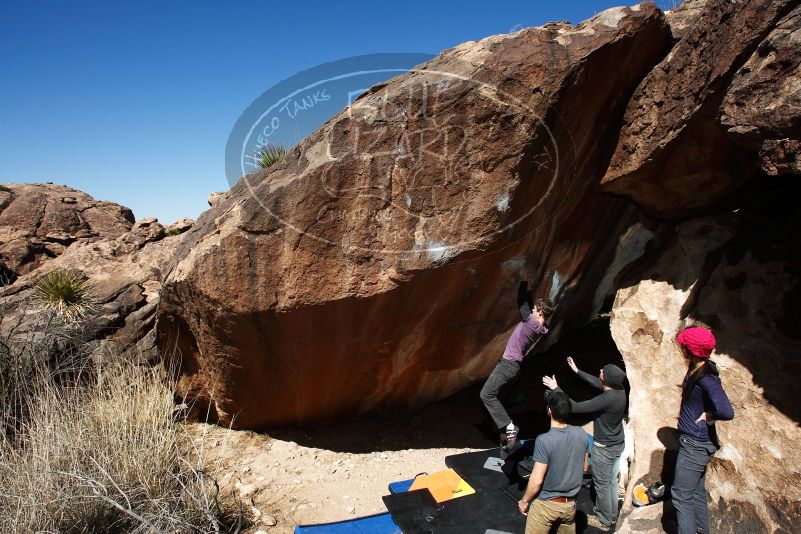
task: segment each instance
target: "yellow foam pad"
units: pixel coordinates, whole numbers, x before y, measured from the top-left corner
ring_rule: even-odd
[[[422,475],[418,476],[410,487],[410,491],[425,488],[429,489],[436,502],[439,503],[467,495],[474,494],[475,490],[452,469],[442,471],[426,475]]]

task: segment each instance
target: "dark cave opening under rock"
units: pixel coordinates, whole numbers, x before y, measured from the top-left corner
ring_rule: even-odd
[[[600,392],[586,384],[573,373],[566,361],[567,356],[572,356],[579,369],[596,376],[605,364],[615,364],[625,371],[625,363],[611,336],[608,317],[599,317],[583,327],[576,328],[568,332],[544,352],[530,356],[523,366],[519,382],[509,394],[508,398],[512,405],[509,411],[512,418],[521,428],[521,436],[531,438],[548,430],[550,423],[545,409],[543,376],[555,376],[560,388],[574,400],[579,402],[597,396]],[[582,425],[592,421],[592,416],[582,415],[572,417],[571,424]],[[627,380],[625,387],[628,396],[630,388]]]

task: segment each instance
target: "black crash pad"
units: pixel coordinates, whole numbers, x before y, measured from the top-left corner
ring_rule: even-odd
[[[488,459],[499,457],[500,448],[494,448],[489,450],[472,452],[448,456],[445,459],[446,466],[453,469],[476,490],[483,489],[491,489],[502,488],[510,485],[510,481],[504,473],[486,468],[484,467]]]
[[[406,534],[426,533],[431,532],[433,519],[441,505],[438,505],[428,488],[383,496],[382,499],[394,522]]]
[[[473,494],[451,500],[438,505],[427,489],[385,496],[383,500],[394,521],[405,534],[445,534],[458,532],[462,534],[483,534],[490,529],[502,532],[516,533],[523,532],[525,525],[525,517],[518,511],[516,502],[499,488],[488,490],[481,490]]]
[[[516,510],[516,502],[522,497],[525,490],[525,484],[510,481],[505,474],[484,467],[489,458],[499,457],[499,447],[487,450],[449,456],[445,458],[446,465],[454,470],[477,491],[477,495],[484,495],[487,490],[498,490],[514,503]],[[587,516],[593,513],[594,506],[589,488],[582,486],[577,497],[577,511],[576,520],[577,532],[581,534],[599,534],[603,532],[587,525]],[[589,475],[585,475],[585,481],[589,481]],[[512,529],[507,532],[517,532]]]

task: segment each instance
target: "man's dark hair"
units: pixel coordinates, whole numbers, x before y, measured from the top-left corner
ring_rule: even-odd
[[[551,411],[552,418],[561,423],[567,423],[572,413],[572,409],[570,399],[567,394],[561,391],[554,391],[547,397],[547,404]]]
[[[542,315],[546,320],[552,315],[554,308],[553,302],[549,299],[542,298],[535,301],[535,307]]]

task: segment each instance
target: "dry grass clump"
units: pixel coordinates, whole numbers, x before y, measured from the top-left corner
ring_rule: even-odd
[[[163,370],[119,362],[104,369],[95,369],[92,379],[56,379],[45,366],[35,365],[35,376],[5,398],[0,415],[24,414],[20,420],[4,421],[0,453],[0,510],[4,529],[13,532],[172,532],[176,533],[217,532],[237,532],[243,527],[244,515],[239,504],[220,500],[218,485],[199,468],[199,460],[189,452],[190,442],[181,424],[173,419],[174,404],[171,383]],[[24,405],[24,409],[7,411],[9,398]]]
[[[81,273],[57,269],[34,284],[33,313],[28,315],[26,303],[15,316],[0,310],[0,489],[0,515],[2,532],[116,533],[233,533],[242,529],[247,518],[240,502],[221,498],[216,481],[206,474],[182,423],[175,415],[173,374],[160,367],[139,366],[121,355],[99,355],[98,346],[85,331],[95,312],[92,286]]]

